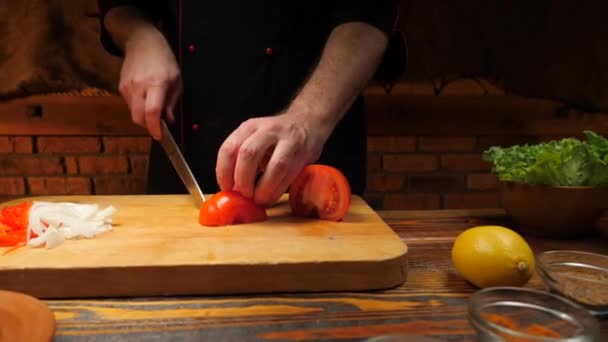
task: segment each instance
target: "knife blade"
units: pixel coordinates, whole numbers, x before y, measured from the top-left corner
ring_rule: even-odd
[[[176,143],[164,120],[161,120],[162,137],[159,142],[188,191],[196,206],[199,207],[204,203],[205,199],[201,189]]]

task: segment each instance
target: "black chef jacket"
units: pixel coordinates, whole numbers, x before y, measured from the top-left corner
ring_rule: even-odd
[[[176,111],[177,121],[171,129],[203,191],[209,193],[218,191],[215,170],[218,149],[229,134],[248,118],[275,114],[283,110],[314,68],[330,32],[336,26],[349,21],[361,21],[371,24],[393,38],[396,31],[400,1],[373,0],[357,1],[282,1],[278,0],[256,1],[144,0],[99,0],[101,20],[101,42],[110,53],[120,56],[122,52],[114,45],[103,25],[103,17],[112,6],[128,4],[139,7],[161,26],[176,56],[181,69],[184,86],[181,102]],[[352,187],[352,193],[362,195],[365,189],[366,145],[366,132],[362,98],[359,97],[328,139],[318,163],[332,165],[344,172]],[[158,144],[154,141],[150,158],[148,184],[148,193],[182,193],[186,191],[178,176]]]

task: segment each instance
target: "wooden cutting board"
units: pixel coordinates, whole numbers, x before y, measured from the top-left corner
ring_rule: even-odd
[[[354,195],[350,210],[342,222],[331,222],[291,216],[286,196],[274,207],[268,210],[269,218],[266,222],[214,228],[198,225],[198,212],[187,195],[124,195],[120,196],[72,196],[27,198],[26,200],[62,201],[81,203],[96,203],[103,207],[111,204],[118,210],[114,217],[113,230],[91,239],[67,240],[55,249],[24,247],[0,257],[0,289],[23,292],[40,298],[62,298],[128,296],[224,294],[323,291],[352,291],[390,288],[402,284],[407,278],[407,246],[360,197]],[[13,205],[21,201],[4,202],[1,206]]]

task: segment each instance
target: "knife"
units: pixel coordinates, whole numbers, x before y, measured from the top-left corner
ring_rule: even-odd
[[[205,198],[196,180],[175,141],[164,120],[161,120],[162,137],[159,142],[181,179],[191,196],[195,205],[199,208],[204,203]]]

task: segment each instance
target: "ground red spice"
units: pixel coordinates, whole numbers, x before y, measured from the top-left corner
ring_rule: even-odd
[[[484,314],[485,319],[501,326],[520,332],[529,334],[533,336],[546,337],[563,337],[559,333],[548,327],[535,323],[531,324],[527,326],[521,326],[516,322],[510,318],[506,316],[492,313]],[[514,337],[514,339],[508,339],[508,341],[513,342],[521,340]]]

